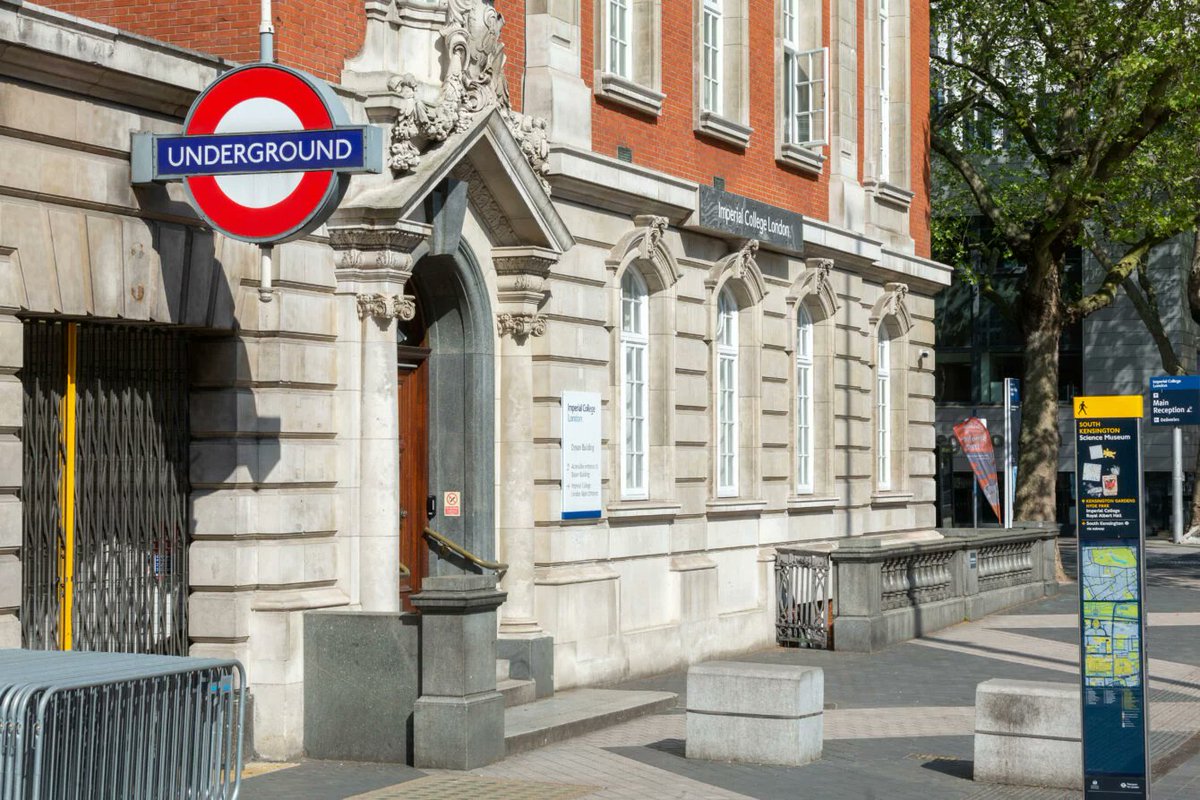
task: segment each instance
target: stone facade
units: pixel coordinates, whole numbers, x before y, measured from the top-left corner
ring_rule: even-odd
[[[479,1],[368,3],[365,43],[340,76],[351,118],[385,127],[391,163],[385,175],[357,177],[338,214],[314,236],[275,248],[276,283],[270,303],[258,299],[258,250],[204,230],[178,184],[136,189],[129,185],[129,132],[177,130],[192,98],[229,64],[31,5],[0,0],[0,120],[0,439],[0,541],[0,646],[20,645],[20,317],[88,318],[181,326],[192,332],[190,620],[193,653],[235,655],[246,664],[253,689],[255,749],[269,759],[297,757],[304,743],[304,612],[325,607],[392,614],[399,610],[397,331],[420,310],[431,337],[430,491],[462,490],[463,516],[437,519],[439,531],[483,558],[507,561],[500,636],[552,654],[556,688],[610,681],[769,645],[773,639],[775,546],[934,528],[933,295],[949,281],[949,270],[916,254],[928,231],[919,211],[892,198],[885,219],[853,162],[861,129],[854,104],[840,98],[834,128],[839,156],[810,188],[820,198],[803,208],[804,248],[789,249],[700,226],[696,177],[617,160],[592,148],[591,120],[609,117],[584,85],[592,73],[554,48],[587,37],[560,17],[564,3],[528,2],[521,41],[528,59],[525,116],[504,84],[506,31],[491,4]],[[634,269],[649,289],[647,500],[621,501],[620,285]],[[597,391],[603,400],[604,508],[600,520],[560,520],[560,396],[566,390]],[[716,490],[718,298],[727,287],[736,304],[738,482],[732,497]],[[813,490],[797,490],[796,319],[801,306],[813,321]],[[890,403],[878,403],[880,336],[889,340]],[[470,570],[469,565],[434,551],[429,572],[442,577]],[[857,82],[851,44],[832,64],[841,81]],[[889,461],[880,462],[879,408],[888,409]],[[663,64],[648,80],[670,93],[679,90]],[[834,30],[858,34],[839,4]],[[924,154],[905,151],[914,176]]]

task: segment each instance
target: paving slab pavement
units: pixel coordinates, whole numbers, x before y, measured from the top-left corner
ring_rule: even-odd
[[[438,798],[496,798],[502,800],[551,800],[581,797],[591,800],[792,800],[1079,800],[1081,792],[980,785],[971,781],[975,686],[994,677],[1073,683],[1078,680],[1077,599],[1073,584],[1055,598],[1026,605],[869,655],[776,648],[737,657],[741,661],[819,666],[825,670],[826,738],[823,760],[801,767],[769,767],[697,761],[684,758],[686,675],[683,671],[625,682],[612,688],[676,692],[678,703],[659,713],[508,758],[468,774],[418,771],[396,766],[392,785],[380,785],[390,774],[380,767],[345,765],[337,767],[308,763],[247,780],[242,797],[251,800]],[[1151,613],[1148,639],[1151,698],[1152,751],[1158,770],[1154,784],[1154,800],[1200,799],[1200,635],[1200,548],[1154,543],[1149,547],[1147,601]],[[291,782],[301,793],[282,792],[288,772],[315,779]],[[1073,572],[1073,551],[1068,545],[1063,552],[1069,575]],[[330,794],[312,794],[316,786]]]

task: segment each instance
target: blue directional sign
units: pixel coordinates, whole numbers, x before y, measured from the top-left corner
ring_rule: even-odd
[[[338,129],[240,133],[202,136],[160,136],[155,138],[154,180],[166,180],[201,175],[272,173],[319,170],[350,171],[367,171],[366,144],[369,129],[365,126],[347,126]]]
[[[1192,425],[1200,425],[1200,375],[1186,375],[1182,376],[1159,376],[1150,378],[1151,424],[1175,426]]]

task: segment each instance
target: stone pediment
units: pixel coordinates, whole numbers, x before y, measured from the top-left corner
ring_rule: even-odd
[[[361,176],[356,178],[330,224],[336,226],[354,225],[387,226],[393,221],[417,217],[425,200],[447,177],[467,182],[468,201],[497,246],[534,245],[563,253],[574,244],[574,240],[543,187],[540,176],[535,172],[500,108],[476,116],[469,126],[426,150],[414,170],[397,175]]]

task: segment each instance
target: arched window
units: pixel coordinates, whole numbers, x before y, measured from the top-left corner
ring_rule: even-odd
[[[892,441],[891,417],[892,413],[891,348],[890,334],[885,323],[881,324],[878,331],[876,378],[877,484],[879,489],[890,489],[892,484],[892,461],[891,457]]]
[[[644,499],[648,498],[647,462],[647,438],[648,399],[647,384],[649,332],[648,323],[648,290],[645,282],[634,268],[626,270],[621,282],[621,338],[622,476],[621,495],[623,499]]]
[[[717,335],[718,367],[718,445],[717,451],[718,471],[718,496],[736,496],[738,492],[738,399],[738,310],[734,297],[727,287],[719,293]]]
[[[812,318],[801,302],[797,307],[796,355],[796,436],[797,456],[796,489],[798,493],[812,493],[814,484],[813,475],[814,453],[814,389],[813,385],[814,365],[814,342]]]

